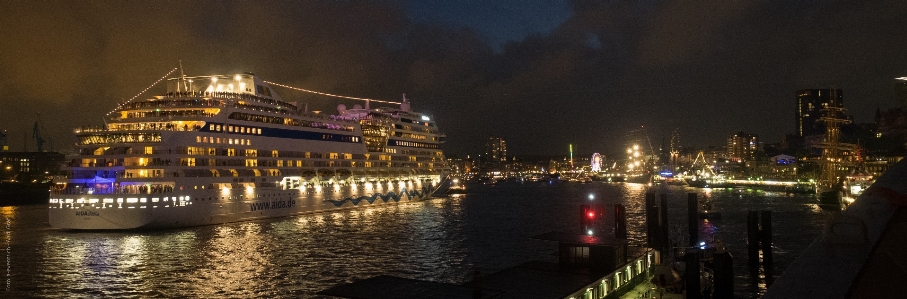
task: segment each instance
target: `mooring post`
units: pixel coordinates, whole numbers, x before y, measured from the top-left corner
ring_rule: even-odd
[[[715,276],[714,281],[714,296],[711,298],[734,298],[733,256],[727,251],[714,254],[714,272]]]
[[[698,234],[699,232],[698,221],[699,223],[698,214],[698,201],[696,193],[688,193],[688,219],[689,243],[689,247],[698,247],[699,238]]]
[[[771,211],[761,211],[760,223],[761,225],[760,239],[763,259],[762,258],[763,265],[773,265],[772,248],[772,226],[771,222],[772,220]]]
[[[647,246],[656,250],[661,251],[661,247],[657,243],[660,239],[658,235],[659,230],[658,215],[658,207],[656,206],[655,195],[654,193],[646,193],[645,197],[647,238]]]
[[[748,211],[747,216],[747,243],[748,261],[750,265],[758,265],[759,261],[759,256],[758,256],[760,236],[759,237],[758,216],[758,211]]]
[[[627,239],[626,214],[625,207],[620,204],[615,204],[614,207],[615,213],[614,211],[615,227],[615,238],[618,239],[623,239],[623,240]]]
[[[671,256],[673,256],[673,246],[669,240],[668,206],[667,195],[662,193],[660,196],[660,204],[658,214],[659,220],[658,218],[659,231],[658,235],[660,238],[659,243],[663,252],[670,252]]]
[[[697,299],[701,298],[700,283],[699,250],[695,249],[691,249],[687,251],[684,259],[685,263],[685,274],[684,281],[685,279],[686,297],[688,299]]]

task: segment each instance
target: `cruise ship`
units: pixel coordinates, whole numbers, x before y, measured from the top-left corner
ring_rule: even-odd
[[[78,154],[67,159],[68,181],[52,190],[49,202],[49,223],[58,229],[92,230],[187,227],[286,216],[314,212],[401,203],[429,198],[446,182],[448,167],[440,146],[445,139],[430,116],[412,111],[404,95],[402,102],[377,101],[399,105],[394,107],[371,108],[369,99],[348,109],[343,103],[337,106],[337,114],[327,115],[284,100],[272,89],[283,85],[268,82],[250,73],[243,74],[168,78],[166,93],[144,99],[137,97],[120,105],[105,117],[105,127],[74,129]]]

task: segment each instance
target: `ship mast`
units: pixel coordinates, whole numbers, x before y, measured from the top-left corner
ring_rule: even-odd
[[[840,182],[839,171],[842,165],[841,153],[849,148],[847,143],[840,143],[840,125],[850,123],[850,121],[843,118],[844,113],[846,110],[839,104],[836,89],[832,88],[828,105],[824,108],[825,114],[819,120],[825,123],[826,131],[825,141],[819,144],[819,148],[823,149],[821,161],[821,172],[817,183],[822,186],[831,188]]]

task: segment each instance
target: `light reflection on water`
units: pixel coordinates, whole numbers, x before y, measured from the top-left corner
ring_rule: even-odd
[[[630,244],[642,245],[645,241],[644,195],[647,191],[667,194],[669,201],[671,231],[686,233],[686,192],[697,192],[700,199],[710,198],[723,219],[700,223],[702,239],[720,238],[729,246],[735,257],[736,290],[738,297],[757,297],[809,244],[821,231],[826,214],[814,206],[812,197],[768,192],[698,189],[670,186],[649,187],[637,184],[526,183],[471,186],[468,195],[421,202],[258,221],[159,231],[99,232],[59,231],[48,227],[46,207],[32,206],[1,209],[4,217],[10,219],[10,292],[12,296],[68,297],[308,297],[334,285],[383,274],[449,283],[461,283],[470,279],[475,269],[487,274],[531,260],[555,261],[556,244],[528,238],[549,231],[579,232],[579,205],[589,203],[588,194],[595,194],[595,202],[607,206],[606,231],[613,229],[613,203],[625,204],[627,213]],[[773,210],[775,268],[751,271],[746,264],[744,237],[747,210]]]

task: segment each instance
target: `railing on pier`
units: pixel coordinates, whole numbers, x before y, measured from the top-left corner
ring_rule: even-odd
[[[646,281],[654,269],[654,250],[648,248],[642,255],[631,261],[620,266],[614,271],[573,293],[565,297],[569,299],[593,299],[618,298],[628,292],[641,283]]]

